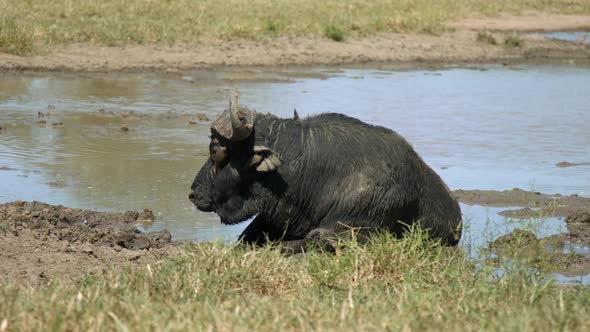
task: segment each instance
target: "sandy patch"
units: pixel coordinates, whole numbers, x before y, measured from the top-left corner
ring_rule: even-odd
[[[492,31],[513,32],[511,31],[522,32],[537,32],[560,31],[590,31],[590,16],[580,15],[566,15],[531,12],[522,15],[515,15],[505,14],[494,17],[480,18],[470,18],[452,24],[456,29],[481,31],[483,30]]]

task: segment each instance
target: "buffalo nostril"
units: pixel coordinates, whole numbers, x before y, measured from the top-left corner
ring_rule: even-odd
[[[192,191],[189,195],[189,199],[192,200],[193,200],[195,196],[193,192]]]

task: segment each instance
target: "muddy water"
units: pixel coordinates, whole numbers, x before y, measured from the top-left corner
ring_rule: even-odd
[[[308,69],[201,71],[178,74],[58,75],[4,75],[0,79],[0,201],[36,200],[73,207],[103,210],[152,209],[158,218],[152,229],[168,228],[176,239],[233,239],[245,225],[223,226],[214,214],[195,211],[187,197],[194,175],[207,158],[208,122],[203,116],[212,119],[226,106],[232,79],[241,80],[241,102],[259,110],[288,118],[296,107],[301,116],[327,112],[340,112],[396,130],[406,138],[452,189],[510,189],[516,187],[550,193],[590,195],[590,166],[556,167],[559,162],[581,163],[590,162],[590,69],[571,66],[465,69],[393,71],[385,68],[357,69],[312,68]],[[520,226],[499,216],[494,208],[462,205],[467,227],[462,244],[470,253],[490,239]],[[562,220],[548,219],[544,225],[534,225],[540,235],[550,235],[565,230]],[[52,114],[39,117],[38,112]]]

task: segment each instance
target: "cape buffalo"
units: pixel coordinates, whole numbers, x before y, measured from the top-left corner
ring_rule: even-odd
[[[202,211],[213,211],[218,214],[223,224],[235,224],[256,216],[239,237],[247,243],[263,244],[267,241],[282,241],[283,246],[298,252],[310,240],[318,241],[352,227],[367,230],[384,229],[400,237],[409,225],[416,224],[428,231],[429,236],[447,245],[457,245],[461,232],[461,212],[458,204],[450,195],[448,189],[441,179],[417,154],[406,140],[390,129],[367,124],[359,120],[341,114],[331,113],[300,119],[296,113],[295,119],[282,119],[270,114],[258,114],[253,110],[238,104],[237,87],[230,99],[230,106],[211,124],[210,158],[199,171],[191,187],[190,200]]]

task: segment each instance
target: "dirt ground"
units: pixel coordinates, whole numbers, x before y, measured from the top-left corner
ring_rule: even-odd
[[[177,252],[179,243],[172,242],[170,233],[166,230],[150,233],[142,233],[137,230],[137,226],[144,226],[153,222],[154,216],[152,211],[116,213],[100,212],[49,205],[41,202],[17,202],[0,204],[0,280],[36,284],[50,281],[57,278],[74,278],[90,272],[99,272],[110,266],[156,264],[162,258]]]
[[[434,66],[469,63],[514,63],[557,62],[590,63],[590,45],[543,39],[541,35],[527,33],[532,31],[561,30],[590,30],[590,16],[573,16],[541,14],[536,13],[518,17],[506,15],[492,18],[466,20],[453,24],[456,31],[439,36],[399,34],[390,33],[364,38],[349,38],[342,42],[335,42],[321,37],[274,38],[260,41],[244,40],[229,41],[211,40],[202,40],[193,44],[173,46],[137,45],[118,47],[104,47],[85,44],[69,45],[48,50],[46,54],[29,57],[22,57],[0,53],[0,69],[8,70],[59,71],[85,71],[104,72],[157,70],[174,71],[222,66],[259,66],[360,64],[377,62],[395,64],[401,67],[421,65]],[[519,37],[525,42],[523,47],[508,47],[503,45],[503,41],[508,32],[522,32]],[[478,30],[490,30],[498,45],[477,41]]]

